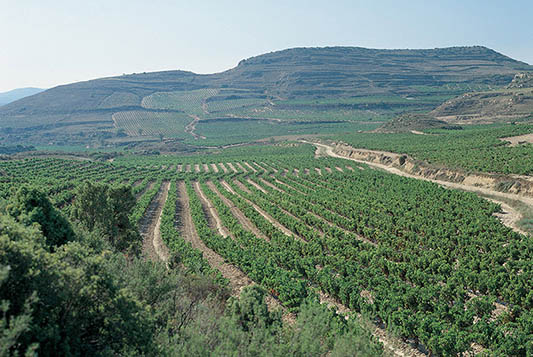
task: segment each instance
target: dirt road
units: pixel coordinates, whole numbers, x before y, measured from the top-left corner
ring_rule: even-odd
[[[431,179],[407,173],[395,167],[383,164],[365,161],[343,156],[336,153],[333,146],[317,143],[313,143],[302,140],[302,142],[315,145],[322,155],[327,155],[332,157],[345,159],[366,164],[373,167],[378,168],[397,175],[407,177],[433,182],[445,187],[466,191],[473,192],[484,198],[492,201],[501,205],[503,213],[496,215],[502,222],[505,225],[519,233],[527,235],[528,233],[519,228],[518,223],[523,217],[518,208],[511,202],[519,202],[533,208],[533,199],[509,193],[504,193],[484,188],[441,180]],[[391,153],[391,155],[399,155],[397,154]]]

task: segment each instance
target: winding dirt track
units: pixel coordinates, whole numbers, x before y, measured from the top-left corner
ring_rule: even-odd
[[[206,137],[199,135],[195,133],[196,125],[200,120],[200,118],[196,115],[189,115],[192,119],[193,117],[193,121],[188,124],[186,126],[184,131],[194,137],[194,139],[206,139]]]
[[[503,214],[496,215],[502,223],[517,232],[528,236],[528,233],[520,229],[517,224],[522,218],[522,214],[514,207],[505,202],[511,201],[520,202],[530,207],[533,207],[533,199],[513,194],[500,192],[484,188],[462,184],[439,180],[431,179],[407,173],[397,168],[382,164],[360,160],[340,155],[334,152],[334,148],[328,145],[317,143],[313,143],[302,140],[302,142],[315,145],[320,152],[329,156],[353,161],[366,164],[366,165],[381,169],[397,175],[407,177],[433,182],[445,187],[466,191],[473,192],[484,198],[492,201],[501,205]]]
[[[170,185],[170,182],[163,182],[159,191],[156,196],[150,204],[145,214],[140,223],[140,231],[143,238],[143,252],[147,258],[155,261],[160,260],[164,262],[167,262],[169,258],[169,252],[161,237],[160,228],[161,218],[164,205],[167,199]]]

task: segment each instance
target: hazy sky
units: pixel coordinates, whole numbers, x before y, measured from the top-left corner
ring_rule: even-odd
[[[125,73],[177,69],[189,70],[199,73],[212,73],[231,68],[241,59],[275,50],[301,46],[330,46],[337,45],[379,48],[429,48],[462,45],[484,45],[514,58],[533,64],[533,27],[531,22],[533,0],[498,1],[492,0],[451,0],[447,1],[417,0],[397,1],[285,0],[281,1],[225,0],[202,1],[136,0],[0,0],[0,91],[29,86],[48,87],[71,82]]]

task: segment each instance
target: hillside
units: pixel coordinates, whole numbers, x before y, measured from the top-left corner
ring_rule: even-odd
[[[2,106],[15,101],[44,91],[45,89],[29,87],[27,88],[20,88],[0,93],[0,106]]]
[[[533,113],[533,88],[508,88],[504,89],[482,92],[465,93],[461,96],[445,102],[430,113],[435,117],[448,122],[461,124],[476,123],[510,122],[526,118],[530,118]]]
[[[297,48],[269,53],[241,61],[237,67],[217,74],[201,75],[183,71],[172,71],[136,74],[94,80],[56,87],[34,96],[25,98],[0,108],[1,138],[8,143],[30,142],[39,144],[68,145],[115,146],[140,141],[176,140],[197,145],[216,145],[236,143],[281,135],[312,134],[373,129],[397,114],[406,111],[430,110],[444,101],[462,93],[501,87],[510,82],[516,73],[531,71],[532,67],[484,47],[475,46],[424,50],[382,50],[351,47]],[[250,132],[256,133],[252,138],[248,137]]]

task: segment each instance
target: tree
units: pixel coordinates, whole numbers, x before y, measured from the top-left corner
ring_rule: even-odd
[[[130,186],[123,185],[115,186],[90,182],[86,182],[77,189],[72,207],[72,214],[73,218],[80,222],[88,231],[96,231],[107,239],[114,248],[120,251],[130,251],[136,253],[140,251],[141,238],[139,233],[131,223],[129,218],[129,214],[135,205],[136,201]]]
[[[66,219],[52,204],[46,195],[42,192],[35,188],[27,186],[22,186],[11,199],[6,208],[7,213],[14,217],[20,222],[28,226],[37,223],[46,239],[46,243],[50,248],[54,248],[74,239],[74,233],[70,224]]]
[[[280,317],[270,313],[264,300],[266,293],[263,289],[256,285],[244,288],[242,291],[239,299],[232,298],[228,302],[228,314],[231,320],[233,321],[245,331],[249,331],[258,327],[267,327],[280,322]]]
[[[0,267],[9,267],[9,274],[4,274],[1,278],[0,298],[3,316],[0,322],[2,349],[9,345],[9,355],[22,354],[35,349],[39,355],[114,355],[123,353],[136,354],[150,353],[153,349],[152,341],[153,325],[146,307],[134,297],[130,291],[119,284],[118,275],[108,268],[107,260],[112,253],[99,254],[78,242],[71,242],[59,247],[54,252],[47,250],[45,236],[35,227],[22,225],[9,216],[0,215]]]

